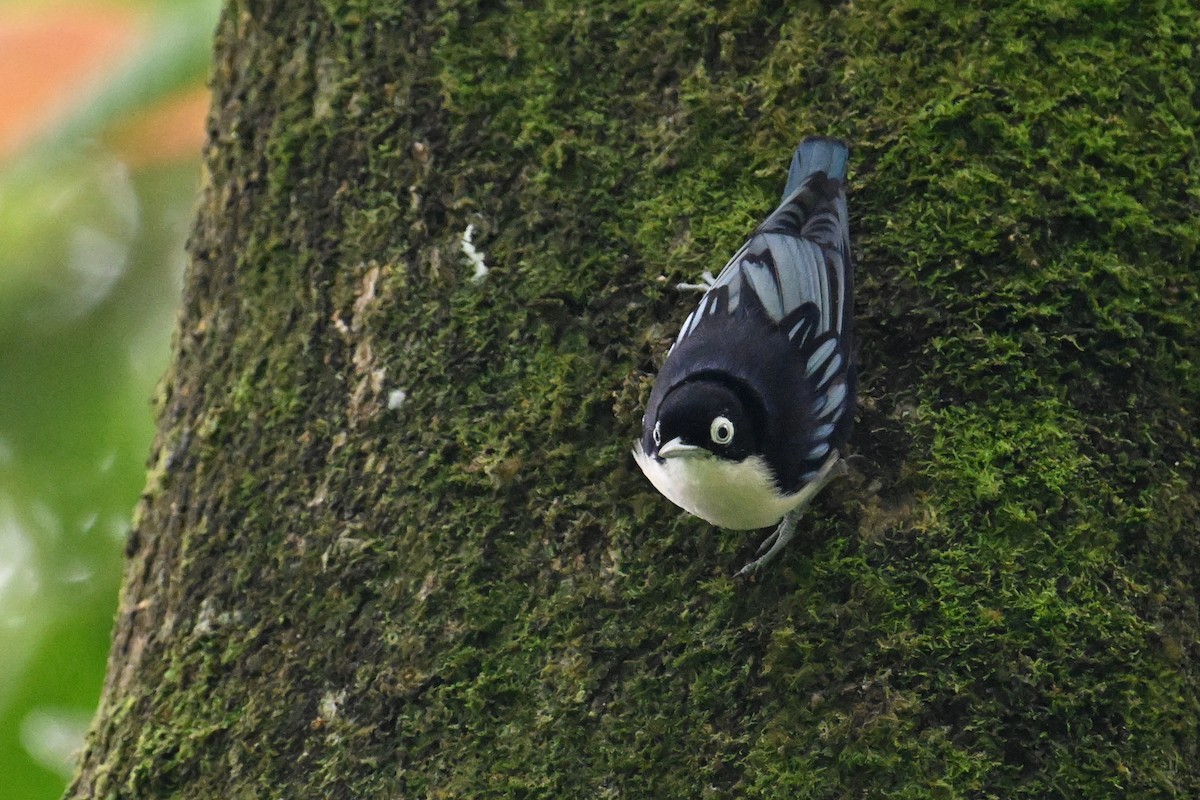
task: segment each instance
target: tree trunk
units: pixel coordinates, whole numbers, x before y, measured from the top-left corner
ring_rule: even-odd
[[[1200,200],[1197,11],[1190,2],[944,3],[441,2],[317,4],[231,1],[218,26],[206,166],[172,368],[159,397],[159,430],[145,495],[135,517],[107,682],[70,797],[1007,798],[1194,797],[1200,794],[1197,445]],[[673,508],[639,475],[629,455],[654,369],[696,297],[672,287],[722,265],[775,202],[794,144],[811,132],[851,141],[850,207],[857,254],[861,396],[853,476],[828,489],[806,516],[804,534],[755,582],[732,580],[761,536],[717,530]]]

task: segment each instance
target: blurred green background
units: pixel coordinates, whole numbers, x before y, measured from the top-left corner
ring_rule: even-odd
[[[0,2],[0,800],[60,797],[101,689],[131,511],[141,489],[153,428],[149,399],[166,366],[199,171],[210,39],[219,5],[215,0],[139,2]]]

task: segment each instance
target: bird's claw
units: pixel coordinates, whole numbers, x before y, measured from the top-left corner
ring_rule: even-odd
[[[757,558],[744,566],[735,577],[747,577],[759,571],[776,556],[789,541],[793,538],[802,509],[797,509],[786,514],[774,531],[762,543],[756,552]]]
[[[711,272],[706,270],[700,275],[700,282],[696,283],[687,283],[685,282],[677,283],[675,287],[678,290],[707,292],[715,283],[715,278]]]
[[[736,573],[735,577],[747,577],[759,571],[776,556],[789,541],[794,537],[800,517],[810,501],[824,486],[835,478],[847,475],[849,470],[845,460],[834,452],[808,487],[809,496],[794,509],[786,514],[775,529],[760,545],[756,552],[756,558]]]
[[[773,544],[780,537],[780,529],[784,523],[781,522],[771,534],[765,538],[756,551],[756,557],[762,556]]]

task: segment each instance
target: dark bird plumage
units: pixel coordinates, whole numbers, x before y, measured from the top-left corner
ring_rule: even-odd
[[[715,524],[738,529],[764,527],[791,518],[792,530],[799,513],[815,493],[842,469],[840,456],[851,428],[855,398],[855,371],[851,359],[853,270],[850,256],[847,206],[843,188],[849,151],[843,143],[826,137],[810,137],[798,145],[781,203],[725,266],[682,327],[657,378],[644,417],[643,434],[634,455],[656,488],[679,506]],[[765,563],[792,534],[781,526],[770,552],[746,569]]]

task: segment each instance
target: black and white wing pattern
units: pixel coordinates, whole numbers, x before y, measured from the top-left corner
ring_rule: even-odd
[[[850,255],[848,214],[843,186],[848,155],[844,143],[816,136],[801,143],[794,158],[782,202],[724,267],[691,315],[685,320],[671,351],[699,333],[701,340],[717,335],[731,342],[742,336],[729,328],[740,307],[754,308],[753,317],[765,315],[772,326],[784,334],[803,365],[806,440],[786,444],[801,451],[802,459],[785,481],[812,479],[830,450],[840,447],[848,435],[855,391],[855,377],[851,362],[853,268]],[[735,347],[745,354],[754,349],[752,343]]]
[[[675,344],[691,334],[706,313],[735,312],[745,290],[753,292],[770,318],[779,324],[810,303],[814,308],[788,331],[789,338],[798,343],[804,338],[817,338],[829,333],[848,342],[852,325],[852,267],[849,248],[848,215],[843,187],[845,158],[841,159],[839,174],[805,171],[811,159],[804,157],[805,145],[829,146],[832,142],[844,150],[844,145],[828,139],[809,139],[798,151],[788,183],[789,190],[778,207],[757,229],[720,272],[696,309],[684,322]],[[724,293],[728,308],[712,307]],[[797,171],[807,172],[798,178]]]

